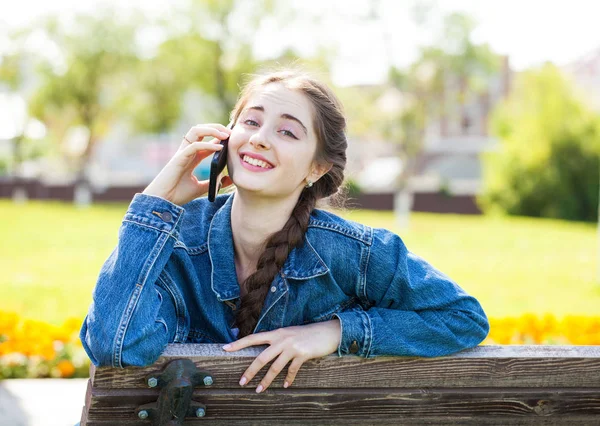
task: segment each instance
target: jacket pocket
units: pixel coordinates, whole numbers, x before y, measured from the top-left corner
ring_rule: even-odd
[[[159,316],[166,320],[165,322],[169,324],[176,324],[175,329],[169,331],[169,343],[183,343],[187,336],[187,331],[189,327],[189,321],[187,313],[187,309],[177,285],[173,282],[164,270],[157,280],[156,287],[162,301]]]

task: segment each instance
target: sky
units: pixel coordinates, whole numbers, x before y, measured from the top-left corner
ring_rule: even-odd
[[[366,0],[291,0],[287,2],[296,11],[298,19],[295,25],[275,29],[277,24],[267,22],[255,37],[255,51],[258,57],[273,56],[288,44],[307,54],[313,53],[319,45],[332,45],[338,48],[339,56],[333,67],[333,81],[339,85],[377,83],[384,79],[388,65],[405,66],[416,58],[419,46],[433,42],[442,16],[453,11],[467,12],[479,23],[474,34],[475,42],[488,42],[497,53],[508,55],[513,69],[521,70],[550,61],[562,66],[600,47],[600,32],[597,27],[600,14],[600,2],[593,0],[389,0],[375,1],[382,12],[383,22],[380,26],[355,17],[368,13],[370,1]],[[127,10],[140,9],[150,16],[167,16],[173,5],[186,0],[129,0],[120,3],[116,0],[54,0],[48,3],[35,0],[23,0],[11,2],[5,0],[0,3],[0,34],[3,28],[16,28],[30,23],[39,16],[58,13],[62,15],[93,11],[99,5],[108,5]],[[411,11],[416,3],[423,5],[433,5],[428,26],[420,27],[415,23]]]

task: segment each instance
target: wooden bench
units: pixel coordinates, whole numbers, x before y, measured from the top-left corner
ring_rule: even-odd
[[[284,370],[266,391],[256,395],[255,390],[267,367],[244,388],[238,384],[241,375],[263,348],[253,347],[232,354],[221,351],[221,345],[189,344],[171,344],[153,366],[121,369],[91,367],[81,425],[201,425],[340,425],[403,424],[544,425],[600,425],[600,346],[482,346],[445,357],[433,358],[383,357],[367,359],[352,356],[338,357],[334,355],[304,363],[291,388],[283,388]],[[188,414],[183,423],[171,419],[171,413],[179,410]]]

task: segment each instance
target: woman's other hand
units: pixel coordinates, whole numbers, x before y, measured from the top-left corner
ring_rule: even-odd
[[[248,335],[223,347],[228,352],[236,351],[243,348],[256,345],[269,345],[252,363],[244,373],[240,381],[240,386],[249,383],[260,370],[272,360],[276,358],[256,389],[258,394],[267,388],[287,364],[291,361],[284,384],[286,388],[292,384],[299,369],[306,360],[323,357],[337,351],[341,338],[341,326],[338,318],[330,321],[316,323],[300,326],[294,326],[282,328],[276,330]]]
[[[192,172],[202,160],[222,148],[220,141],[229,138],[231,130],[220,124],[203,124],[192,127],[187,133],[176,153],[143,192],[144,194],[157,196],[179,205],[183,205],[194,199],[204,195],[208,190],[209,180],[199,181]],[[221,187],[223,188],[232,184],[231,179],[227,176],[223,179]],[[207,135],[215,138],[208,142],[201,142]]]

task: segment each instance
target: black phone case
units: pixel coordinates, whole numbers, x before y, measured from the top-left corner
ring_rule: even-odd
[[[227,163],[227,151],[229,138],[219,143],[225,147],[219,151],[215,152],[211,161],[209,183],[208,199],[210,202],[214,202],[217,194],[221,187],[220,176],[221,173],[224,169]]]

